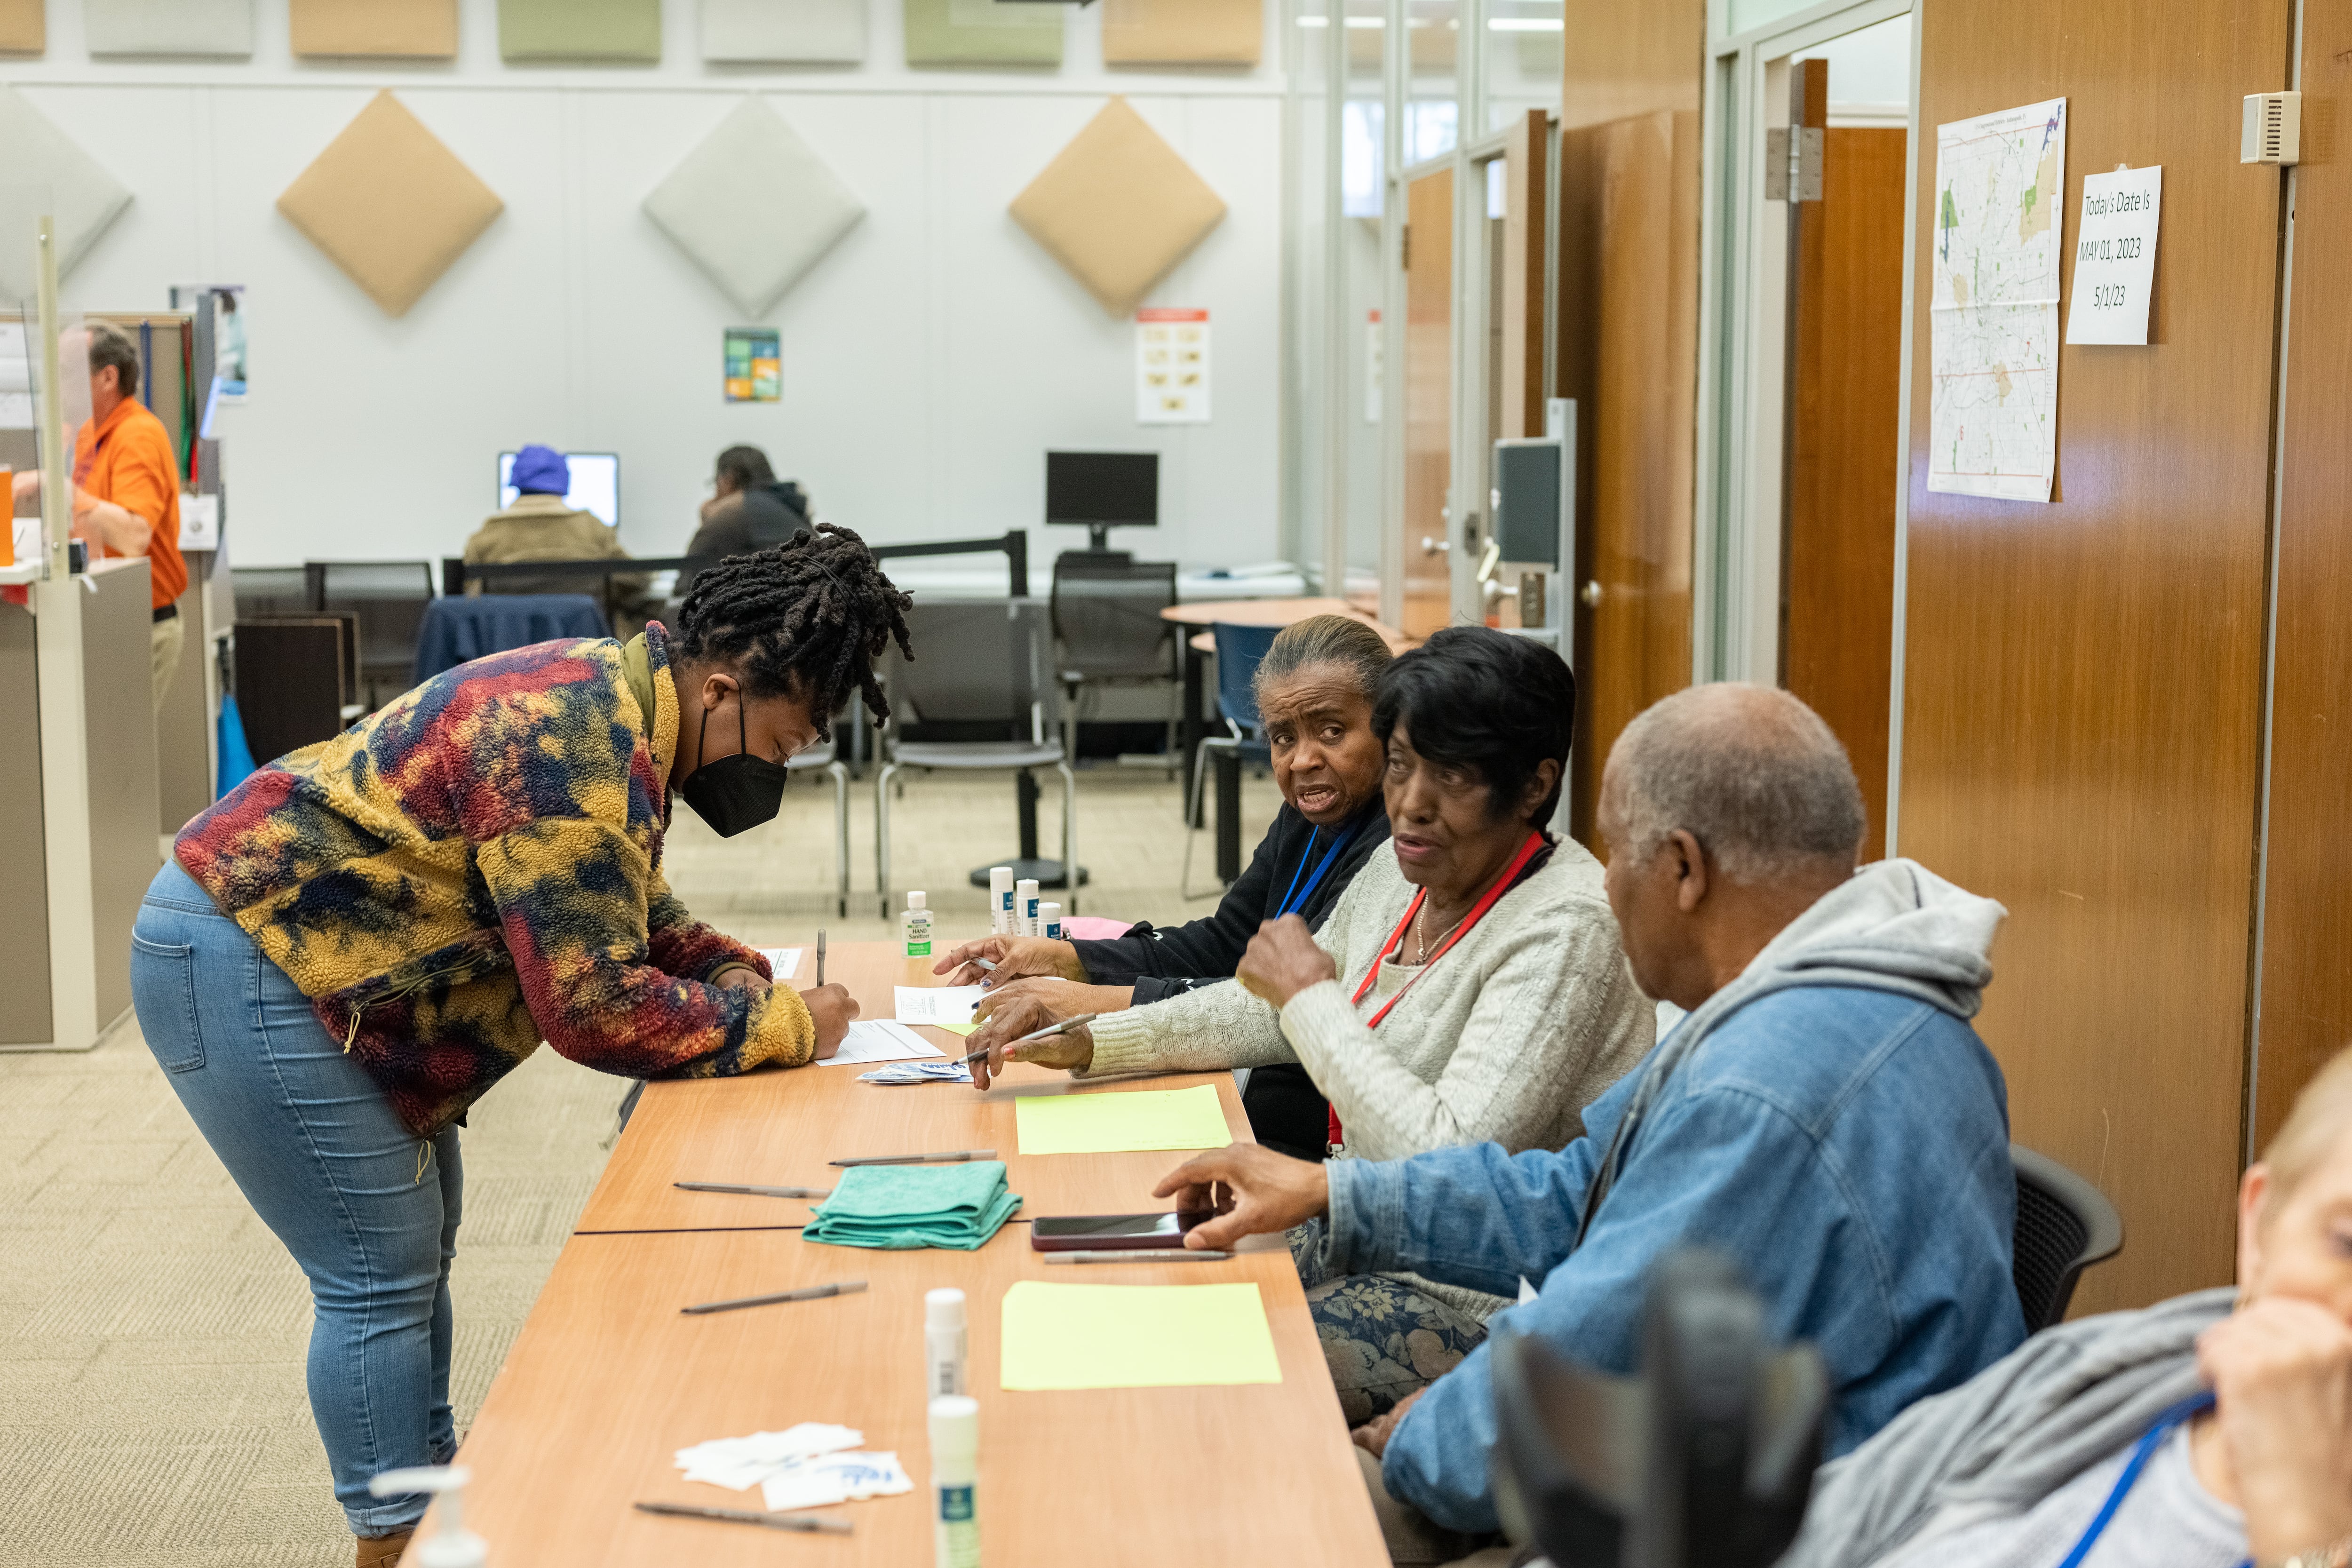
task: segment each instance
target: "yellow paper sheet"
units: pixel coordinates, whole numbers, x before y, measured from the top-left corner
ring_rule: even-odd
[[[1202,1150],[1224,1147],[1232,1140],[1214,1085],[1201,1085],[1179,1090],[1111,1091],[1049,1097],[1024,1097],[1015,1101],[1019,1152],[1025,1155],[1164,1150]]]
[[[1024,1280],[1012,1285],[1003,1299],[1000,1385],[1008,1392],[1278,1383],[1284,1380],[1255,1283],[1161,1287],[1066,1284]]]

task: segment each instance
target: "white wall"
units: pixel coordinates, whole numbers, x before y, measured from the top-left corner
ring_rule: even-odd
[[[663,61],[656,67],[512,68],[498,60],[494,0],[462,0],[461,57],[452,65],[319,64],[291,58],[281,0],[257,0],[257,53],[250,62],[90,60],[77,0],[48,0],[48,53],[0,70],[135,194],[133,204],[64,283],[69,307],[160,307],[174,280],[247,284],[253,395],[221,414],[233,558],[244,565],[452,554],[494,504],[495,453],[528,440],[622,453],[624,543],[641,555],[681,550],[718,449],[753,441],[810,490],[821,514],[881,542],[982,535],[1030,525],[1035,566],[1084,536],[1041,527],[1044,450],[1055,445],[1162,451],[1162,528],[1118,536],[1141,554],[1201,566],[1279,555],[1282,109],[1277,0],[1268,0],[1267,63],[1255,70],[1108,71],[1100,64],[1099,8],[1071,6],[1061,70],[912,71],[903,64],[898,0],[872,0],[866,66],[766,70],[706,67],[698,57],[693,0],[665,0]],[[1006,205],[1113,92],[1121,92],[1229,204],[1227,217],[1145,302],[1212,310],[1214,423],[1142,428],[1133,419],[1132,324],[1113,320],[1007,216]],[[861,195],[867,215],[775,309],[785,367],[781,404],[726,405],[720,395],[720,331],[746,319],[640,212],[645,194],[747,92],[759,91]],[[276,212],[275,198],[381,87],[387,86],[506,202],[506,211],[402,320],[391,320]]]

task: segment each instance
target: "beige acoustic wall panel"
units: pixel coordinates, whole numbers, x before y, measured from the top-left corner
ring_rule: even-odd
[[[150,56],[249,58],[253,51],[253,0],[84,0],[84,24],[87,45],[92,56]]]
[[[699,37],[703,59],[720,63],[856,64],[865,60],[867,35],[866,0],[701,0]]]
[[[387,89],[379,93],[279,197],[277,208],[390,315],[402,316],[500,213],[503,203]]]
[[[1257,65],[1263,54],[1264,23],[1262,0],[1104,0],[1101,21],[1103,57],[1107,65]]]
[[[1065,6],[1055,4],[1001,4],[996,0],[904,0],[905,58],[909,66],[1026,66],[1058,67],[1062,60]]]
[[[0,236],[29,237],[44,205],[57,225],[59,274],[67,275],[131,200],[128,191],[16,89],[0,85]],[[0,303],[10,307],[34,297],[36,289],[34,251],[30,243],[0,244]]]
[[[1226,204],[1122,98],[1113,98],[1012,204],[1011,214],[1025,231],[1074,274],[1115,318],[1131,313],[1151,288],[1222,220]]]
[[[304,57],[454,58],[458,51],[457,0],[289,0],[290,43],[294,55]]]
[[[603,61],[619,63],[657,63],[660,58],[660,0],[498,0],[501,58],[509,62]]]
[[[40,54],[46,49],[45,0],[0,0],[0,53],[17,54]]]

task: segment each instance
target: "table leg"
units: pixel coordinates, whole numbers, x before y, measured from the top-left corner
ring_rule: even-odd
[[[1213,763],[1216,772],[1216,872],[1220,881],[1230,887],[1241,875],[1240,806],[1241,759],[1236,751],[1223,750],[1214,754]]]
[[[1202,825],[1200,813],[1192,810],[1192,781],[1201,764],[1201,745],[1210,730],[1202,714],[1205,668],[1209,657],[1192,647],[1188,637],[1184,642],[1183,687],[1183,715],[1181,731],[1185,764],[1186,790],[1181,810],[1192,811],[1186,827],[1196,828]]]

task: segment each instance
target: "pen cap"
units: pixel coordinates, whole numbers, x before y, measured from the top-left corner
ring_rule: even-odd
[[[929,1410],[929,1434],[933,1467],[969,1466],[976,1460],[978,1442],[978,1401],[968,1395],[943,1395],[930,1400]]]
[[[942,1329],[960,1330],[966,1327],[966,1297],[961,1289],[943,1288],[928,1290],[925,1297],[925,1321],[927,1329]]]

